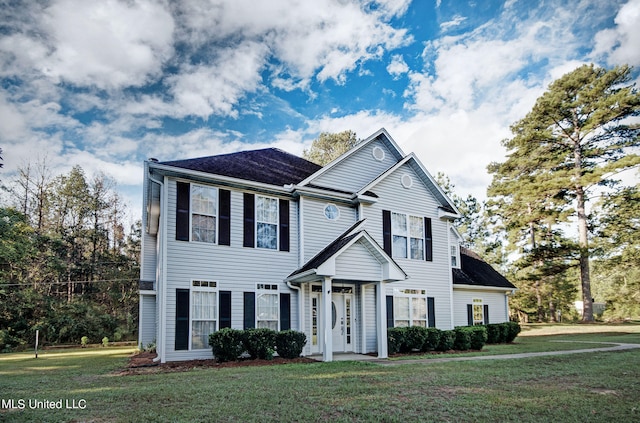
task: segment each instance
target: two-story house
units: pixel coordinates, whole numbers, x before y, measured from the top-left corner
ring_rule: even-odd
[[[208,342],[209,334],[224,327],[241,328],[265,327],[277,330],[293,329],[307,333],[306,355],[322,355],[323,360],[331,362],[334,353],[347,352],[387,356],[387,327],[417,325],[447,329],[460,325],[508,321],[508,297],[516,288],[473,253],[460,248],[460,238],[452,224],[459,212],[414,154],[405,155],[383,128],[325,167],[273,148],[183,160],[144,162],[144,199],[140,305],[139,341],[142,346],[155,341],[160,362],[212,357]]]

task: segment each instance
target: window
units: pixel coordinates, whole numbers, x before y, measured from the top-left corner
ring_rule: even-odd
[[[456,245],[452,245],[450,249],[451,251],[451,266],[455,268],[459,268],[458,259],[458,249]]]
[[[279,220],[278,199],[269,197],[259,196],[256,196],[256,228],[257,248],[276,249],[278,248],[278,226]]]
[[[278,286],[275,284],[267,284],[259,283],[257,285],[256,302],[256,328],[267,328],[278,331],[279,312],[278,291]]]
[[[482,325],[484,322],[483,303],[482,299],[473,299],[473,325]]]
[[[216,291],[217,283],[213,281],[193,281],[191,294],[192,298],[191,316],[191,349],[209,349],[208,340],[210,334],[216,331],[217,314],[217,293]]]
[[[191,240],[196,241],[214,243],[216,242],[217,216],[218,192],[216,188],[193,184],[191,191]]]
[[[397,213],[391,213],[391,225],[393,245],[393,257],[400,258],[408,258],[420,260],[424,260],[424,218],[415,216],[409,216],[405,214]]]
[[[340,216],[340,214],[339,210],[335,204],[330,203],[326,205],[324,209],[324,213],[325,217],[329,220],[337,220]]]
[[[425,290],[406,289],[404,290],[395,290],[393,299],[394,319],[394,327],[418,326],[427,327],[427,299]]]

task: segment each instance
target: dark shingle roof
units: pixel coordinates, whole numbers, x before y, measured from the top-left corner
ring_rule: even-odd
[[[516,287],[490,265],[473,252],[465,248],[460,248],[461,264],[461,269],[453,269],[453,284],[459,284],[481,286],[505,288],[510,289],[516,289]]]
[[[160,164],[186,169],[231,177],[280,186],[298,183],[319,170],[321,166],[296,156],[275,148],[262,149],[205,157],[190,159],[160,162]]]

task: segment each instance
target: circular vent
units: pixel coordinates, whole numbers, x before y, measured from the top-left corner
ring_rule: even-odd
[[[385,153],[383,149],[377,146],[375,147],[374,147],[372,152],[373,156],[376,160],[380,161],[384,160],[385,156]]]
[[[409,187],[410,189],[413,184],[413,180],[412,177],[408,174],[404,174],[401,178],[401,183],[403,187],[408,189]]]

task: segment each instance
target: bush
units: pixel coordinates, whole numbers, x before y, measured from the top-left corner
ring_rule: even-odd
[[[437,348],[438,351],[448,351],[453,349],[455,343],[456,335],[455,331],[451,330],[445,330],[441,332],[440,337]]]
[[[478,326],[473,326],[469,327],[469,329],[471,340],[470,348],[474,350],[481,350],[484,346],[487,341],[487,330],[485,326],[480,325]]]
[[[256,328],[254,329],[246,329],[244,332],[243,341],[244,347],[246,351],[252,359],[265,359],[269,360],[273,359],[274,349],[276,338],[276,333],[274,330],[266,328]]]
[[[83,336],[81,339],[81,345],[83,348],[87,346],[89,341],[89,338],[87,336]]]
[[[387,329],[388,354],[397,354],[405,343],[405,332],[406,334],[405,328],[401,327],[395,328],[396,327]]]
[[[243,331],[229,328],[224,328],[209,335],[209,344],[212,348],[213,354],[217,361],[221,362],[234,361],[244,352],[243,337],[244,339]]]
[[[288,359],[296,358],[300,356],[306,343],[306,334],[292,330],[287,330],[276,333],[275,340],[276,351],[280,357]]]
[[[426,338],[421,350],[425,352],[430,351],[437,350],[442,335],[442,331],[436,328],[426,328]]]
[[[454,345],[453,349],[460,351],[465,351],[471,349],[471,334],[470,327],[466,326],[456,327],[454,330],[455,338]]]
[[[415,350],[421,351],[427,339],[427,328],[420,326],[412,326],[405,328],[405,334],[404,343],[402,347],[401,346],[401,351],[406,352],[411,352]]]
[[[513,342],[518,335],[521,331],[521,329],[520,325],[516,322],[507,322],[502,324],[507,327],[507,333],[506,337],[505,342],[509,343]]]
[[[504,343],[506,338],[507,327],[501,323],[499,324],[490,324],[486,325],[487,335],[487,344],[495,344]]]
[[[105,336],[105,337],[102,338],[102,346],[104,347],[108,347],[109,342],[109,338]]]

